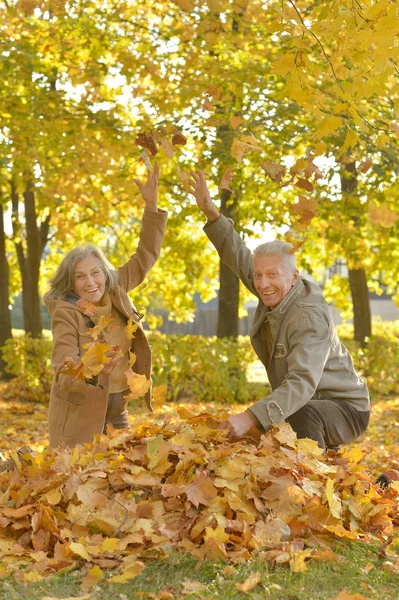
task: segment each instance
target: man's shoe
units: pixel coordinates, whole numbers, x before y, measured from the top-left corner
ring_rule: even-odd
[[[390,469],[385,471],[377,478],[377,479],[375,483],[380,485],[380,488],[383,490],[387,489],[392,482],[395,481],[399,481],[399,470]]]

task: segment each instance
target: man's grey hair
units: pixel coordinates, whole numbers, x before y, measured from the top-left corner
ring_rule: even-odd
[[[284,267],[292,271],[297,270],[296,259],[294,252],[294,248],[292,244],[279,240],[275,240],[273,241],[264,243],[256,247],[253,253],[253,259],[258,258],[256,257],[270,256],[272,255],[281,257],[283,261]]]
[[[74,293],[74,281],[75,267],[78,262],[87,258],[93,256],[99,259],[100,265],[106,277],[105,292],[112,290],[118,284],[118,273],[99,248],[91,243],[83,246],[78,246],[67,253],[62,261],[53,277],[49,280],[50,290],[44,296],[44,300],[55,300],[59,299],[63,300],[69,295]]]

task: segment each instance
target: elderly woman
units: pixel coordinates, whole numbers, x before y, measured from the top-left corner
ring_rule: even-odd
[[[139,321],[140,316],[135,309],[127,293],[140,284],[159,257],[168,213],[157,209],[159,168],[157,164],[145,183],[135,180],[146,205],[137,249],[127,262],[115,270],[98,248],[92,245],[75,248],[66,255],[50,282],[50,291],[43,297],[51,316],[53,339],[52,363],[54,374],[49,410],[49,435],[51,447],[70,447],[91,441],[94,434],[103,433],[108,422],[116,428],[128,427],[128,414],[125,397],[129,392],[126,374],[129,358],[129,350],[133,350],[137,358],[133,368],[135,372],[150,379],[151,365],[151,350],[140,323],[131,341],[124,331],[128,322]],[[95,377],[78,378],[65,373],[65,363],[79,364],[87,349],[87,345],[94,342],[91,331],[103,315],[112,324],[102,334],[106,343],[120,349]],[[151,399],[149,390],[144,398],[151,411]]]

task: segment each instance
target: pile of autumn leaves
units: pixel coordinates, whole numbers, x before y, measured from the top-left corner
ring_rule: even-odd
[[[386,539],[396,524],[399,489],[395,483],[383,494],[359,464],[361,453],[355,448],[342,455],[323,457],[315,441],[297,440],[289,425],[284,423],[265,436],[233,443],[227,441],[223,430],[217,429],[220,420],[210,415],[190,415],[186,413],[180,423],[145,421],[130,430],[110,430],[108,436],[98,434],[93,443],[67,451],[46,450],[34,457],[27,455],[20,462],[16,454],[17,470],[0,474],[0,561],[0,578],[12,574],[19,581],[36,581],[46,574],[87,564],[89,572],[82,582],[83,588],[92,586],[104,577],[104,570],[112,570],[111,582],[125,582],[139,574],[145,566],[143,560],[163,557],[176,549],[190,553],[200,560],[219,557],[236,562],[260,553],[268,560],[289,563],[294,571],[304,570],[309,559],[334,560],[335,556],[328,543],[328,538],[361,539]]]

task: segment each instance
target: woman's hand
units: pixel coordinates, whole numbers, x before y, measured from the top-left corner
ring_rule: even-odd
[[[202,171],[198,170],[197,172],[190,170],[191,179],[187,181],[191,188],[190,193],[195,197],[198,207],[205,215],[208,221],[213,222],[219,219],[220,213],[214,205],[210,196],[207,184]]]
[[[144,184],[138,179],[133,179],[137,186],[145,202],[147,207],[152,210],[157,211],[158,197],[158,183],[160,170],[158,162],[156,163],[152,172],[148,172],[147,180]]]

